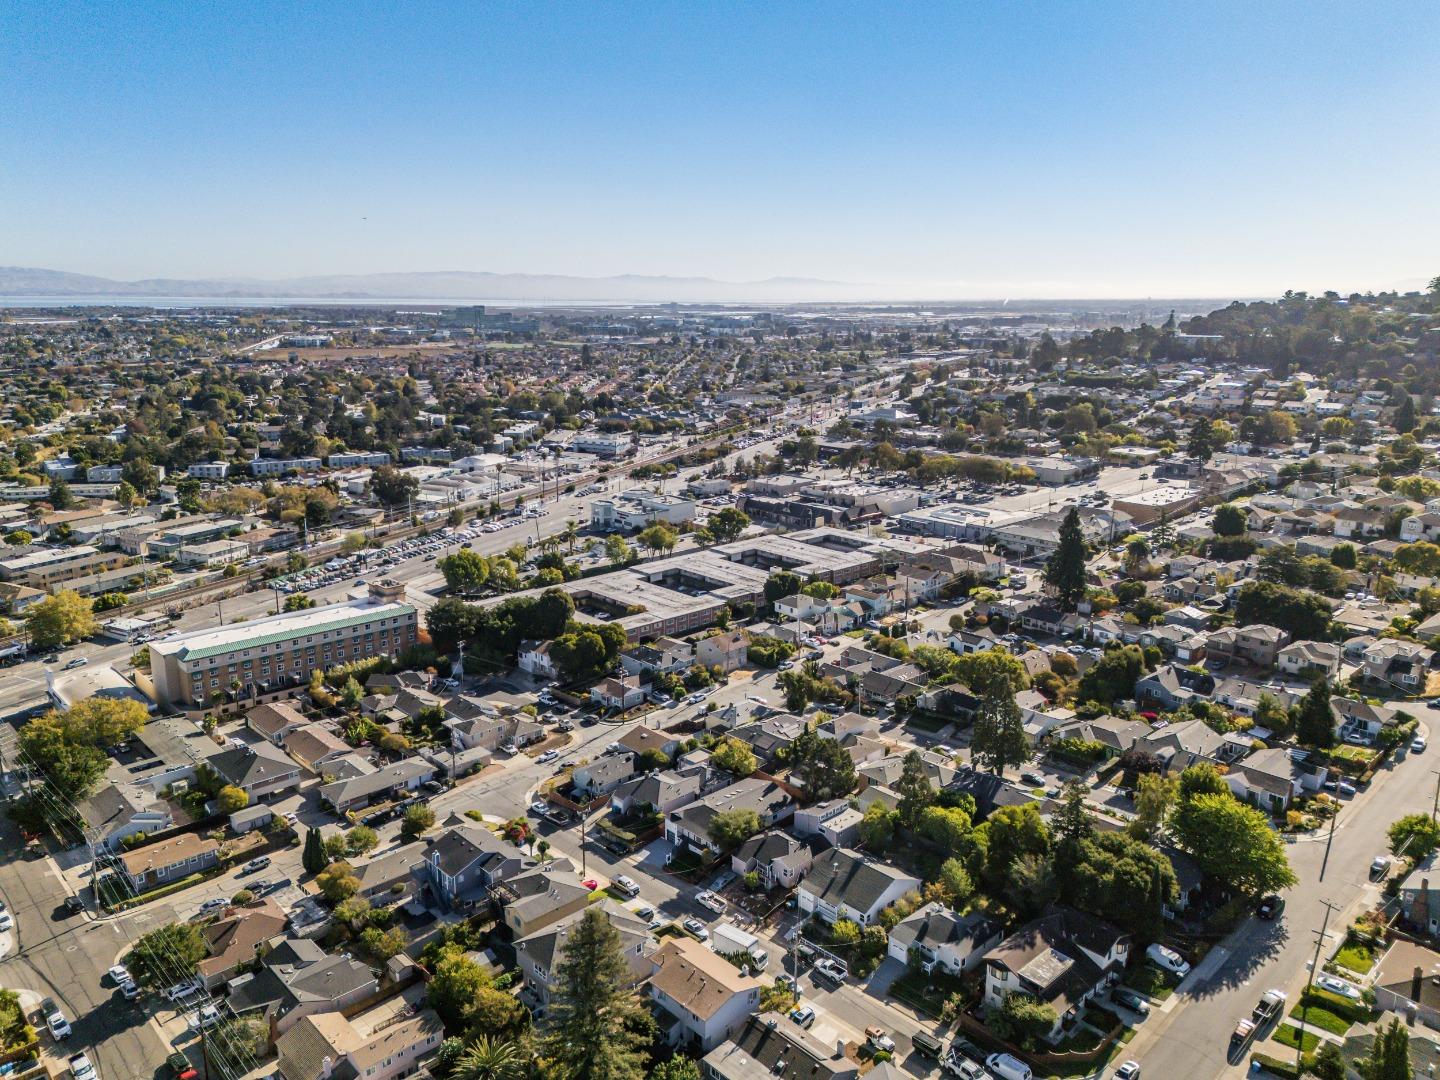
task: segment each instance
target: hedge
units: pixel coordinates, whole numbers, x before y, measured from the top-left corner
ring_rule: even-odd
[[[1251,1055],[1252,1064],[1259,1066],[1269,1073],[1291,1080],[1298,1080],[1302,1074],[1295,1066],[1293,1060],[1284,1060],[1276,1058],[1257,1052]]]
[[[1301,995],[1301,1001],[1313,1007],[1318,1007],[1352,1023],[1365,1023],[1374,1018],[1374,1011],[1364,1003],[1350,999],[1318,987],[1313,987]]]

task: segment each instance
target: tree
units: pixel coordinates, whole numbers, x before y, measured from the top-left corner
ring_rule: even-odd
[[[75,704],[65,711],[53,710],[45,716],[60,727],[66,739],[80,745],[108,747],[122,743],[140,731],[148,720],[148,713],[144,705],[134,699],[100,698],[89,698]]]
[[[1390,825],[1387,831],[1390,849],[1395,855],[1407,857],[1418,863],[1440,846],[1440,823],[1435,822],[1428,813],[1416,813],[1402,817]]]
[[[44,649],[70,644],[89,637],[96,633],[98,626],[93,614],[93,603],[72,590],[63,590],[32,604],[25,609],[24,618],[33,648]]]
[[[961,655],[953,661],[953,677],[964,683],[977,694],[984,695],[1000,688],[1006,689],[1017,694],[1031,686],[1027,670],[1017,658],[1001,647]]]
[[[1346,1080],[1348,1073],[1346,1062],[1339,1044],[1329,1040],[1324,1040],[1319,1047],[1310,1066],[1310,1072],[1320,1080]]]
[[[482,991],[492,988],[492,981],[485,969],[468,957],[462,947],[453,944],[442,946],[433,963],[433,972],[427,988],[427,1003],[440,1017],[448,1031],[462,1031],[468,1026],[470,1010]]]
[[[345,835],[346,849],[350,854],[362,854],[369,851],[378,846],[379,838],[375,830],[369,826],[361,825],[356,825]]]
[[[1178,797],[1179,801],[1187,801],[1206,794],[1225,795],[1229,793],[1228,786],[1216,767],[1208,763],[1200,763],[1187,768],[1180,774]]]
[[[1165,924],[1165,907],[1179,895],[1176,877],[1169,858],[1146,842],[1120,832],[1097,832],[1075,843],[1057,845],[1057,856],[1054,861],[1055,877],[1060,899],[1078,909],[1109,920],[1143,938],[1157,937]]]
[[[162,989],[193,975],[200,960],[209,954],[197,923],[170,923],[142,935],[124,960],[125,966],[140,987],[156,990]]]
[[[669,551],[673,549],[679,538],[678,532],[667,524],[660,522],[656,522],[639,533],[637,538],[642,545],[654,552]]]
[[[434,810],[426,804],[416,803],[407,808],[403,817],[402,832],[408,839],[414,839],[420,836],[434,825],[436,819]]]
[[[1417,418],[1413,397],[1406,391],[1402,396],[1393,418],[1392,424],[1397,433],[1404,434],[1411,432],[1415,429]]]
[[[312,827],[307,830],[302,855],[302,866],[305,871],[313,875],[317,875],[324,870],[327,862],[320,830]]]
[[[988,1028],[1002,1039],[1017,1044],[1023,1048],[1033,1045],[1036,1040],[1053,1029],[1058,1020],[1055,1008],[1029,995],[1018,992],[1011,992],[1006,994],[1000,1006],[987,1008],[986,1021]]]
[[[221,813],[227,815],[232,814],[246,807],[249,803],[249,796],[243,789],[236,786],[228,784],[221,788],[216,797],[217,810]]]
[[[1174,778],[1158,774],[1143,774],[1138,777],[1134,798],[1135,816],[1126,828],[1132,837],[1148,842],[1153,842],[1166,819],[1178,796],[1179,782]]]
[[[1377,1031],[1369,1057],[1363,1061],[1359,1070],[1364,1080],[1413,1080],[1414,1073],[1409,1054],[1409,1034],[1401,1020],[1397,1018]]]
[[[751,524],[751,520],[747,514],[735,507],[725,507],[710,515],[707,522],[707,526],[717,543],[726,543],[738,539]]]
[[[1022,764],[1030,759],[1031,749],[1023,724],[1023,718],[1013,693],[1007,689],[996,687],[984,695],[977,711],[972,731],[971,758],[979,767],[1000,775],[1006,766]]]
[[[761,830],[762,823],[758,813],[751,809],[735,809],[718,812],[712,817],[707,827],[708,836],[722,851],[727,853],[737,847],[747,839]]]
[[[1214,428],[1213,423],[1209,418],[1201,416],[1196,419],[1191,429],[1187,449],[1188,455],[1207,461],[1213,456],[1214,448]]]
[[[900,823],[907,829],[914,829],[921,813],[936,800],[936,791],[927,774],[923,759],[917,750],[910,750],[902,760],[902,772],[894,788],[899,797],[897,807]]]
[[[882,800],[877,800],[867,806],[859,826],[859,831],[862,844],[873,853],[887,850],[893,839],[898,816],[895,812],[888,809]]]
[[[50,482],[46,501],[57,511],[66,511],[74,508],[76,501],[67,483],[63,478],[55,477]]]
[[[29,722],[21,727],[18,738],[20,749],[43,772],[46,782],[45,787],[51,797],[58,796],[62,799],[79,800],[88,796],[105,773],[110,761],[107,755],[95,746],[75,741],[67,736],[61,722],[51,714]]]
[[[857,776],[853,760],[848,751],[836,740],[821,738],[808,727],[793,740],[789,749],[789,760],[792,776],[804,790],[809,801],[823,801],[846,796],[855,788]]]
[[[799,592],[804,583],[798,575],[788,571],[780,571],[769,574],[764,585],[764,596],[767,603],[772,605],[776,600]]]
[[[1296,877],[1290,867],[1283,843],[1262,812],[1239,802],[1228,793],[1200,795],[1181,801],[1171,817],[1171,831],[1178,845],[1194,857],[1203,873],[1230,890],[1252,896],[1281,891],[1296,883]]]
[[[607,561],[614,567],[622,566],[634,560],[634,551],[627,541],[618,534],[610,534],[605,541],[605,550]]]
[[[1288,631],[1292,640],[1328,640],[1331,608],[1328,602],[1322,597],[1274,582],[1250,581],[1241,586],[1235,606],[1235,626],[1244,626],[1263,623]]]
[[[556,972],[557,989],[547,1015],[542,1052],[553,1080],[639,1080],[643,1076],[653,1025],[649,1013],[632,986],[633,978],[622,950],[619,934],[601,910],[589,907],[567,937]]]
[[[758,762],[750,747],[739,739],[727,736],[712,747],[711,754],[711,762],[717,767],[742,778],[751,775],[758,767]]]
[[[362,932],[359,939],[361,946],[367,954],[380,963],[384,963],[403,950],[408,940],[408,935],[404,928],[397,926],[386,929],[373,925]]]
[[[1116,701],[1133,697],[1136,683],[1146,672],[1144,651],[1135,645],[1128,645],[1121,648],[1107,650],[1100,659],[1084,672],[1080,680],[1076,696],[1078,701],[1093,701],[1108,706]]]
[[[1005,806],[993,811],[977,832],[983,832],[985,853],[984,874],[993,889],[1002,888],[1016,862],[1025,856],[1048,857],[1051,845],[1050,832],[1034,802],[1016,806]]]
[[[1331,688],[1327,678],[1321,677],[1314,684],[1297,706],[1295,722],[1296,738],[1302,745],[1324,749],[1332,747],[1335,743],[1335,720],[1331,705]]]
[[[1225,503],[1216,508],[1212,523],[1212,527],[1215,534],[1225,536],[1242,536],[1247,530],[1247,516],[1242,508],[1232,503]]]
[[[349,863],[341,859],[327,865],[316,878],[316,883],[324,897],[333,904],[338,904],[355,895],[359,888],[360,882]]]
[[[692,1059],[678,1054],[673,1057],[654,1066],[649,1073],[649,1080],[701,1080],[701,1074],[698,1064]]]
[[[461,547],[452,554],[438,560],[436,565],[445,578],[447,586],[453,592],[467,593],[477,590],[490,579],[490,561],[472,549]]]
[[[450,1074],[451,1080],[522,1080],[530,1072],[531,1056],[519,1041],[498,1039],[482,1033],[467,1043],[455,1062]]]
[[[964,905],[974,893],[974,883],[963,863],[957,859],[952,857],[945,860],[941,866],[935,884],[950,906],[958,908]]]
[[[1060,526],[1058,545],[1046,562],[1042,575],[1047,591],[1065,612],[1074,612],[1086,593],[1086,550],[1077,507],[1071,506]]]
[[[395,507],[407,505],[419,490],[419,482],[414,476],[400,471],[392,465],[380,465],[372,471],[369,483],[370,492],[376,500],[386,507]]]

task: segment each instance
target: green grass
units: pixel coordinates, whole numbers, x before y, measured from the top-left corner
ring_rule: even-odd
[[[1085,1052],[1093,1050],[1098,1047],[1101,1041],[1101,1036],[1090,1028],[1083,1026],[1078,1026],[1074,1031],[1059,1043],[1054,1046],[1054,1052],[1058,1053],[1069,1052]]]
[[[1280,1027],[1272,1036],[1274,1041],[1293,1049],[1301,1039],[1301,1033],[1297,1027],[1288,1024]],[[1314,1050],[1318,1045],[1320,1040],[1319,1036],[1307,1030],[1303,1035],[1302,1053],[1308,1053]]]
[[[1373,967],[1375,960],[1373,949],[1369,946],[1362,943],[1349,943],[1342,947],[1335,955],[1334,962],[1341,967],[1358,974],[1366,974]]]
[[[1351,1026],[1351,1021],[1330,1011],[1324,1007],[1312,1004],[1307,1007],[1303,1002],[1297,1002],[1289,1014],[1293,1018],[1300,1019],[1303,1013],[1307,1027],[1312,1026],[1338,1036],[1344,1036]]]
[[[1147,962],[1129,971],[1123,981],[1125,985],[1142,993],[1157,1001],[1163,1001],[1173,993],[1176,982],[1156,965]]]

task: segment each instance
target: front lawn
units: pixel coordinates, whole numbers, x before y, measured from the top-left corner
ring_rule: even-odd
[[[1288,1024],[1280,1027],[1273,1035],[1274,1041],[1293,1049],[1297,1047],[1297,1042],[1301,1040],[1301,1033],[1297,1027]],[[1311,1053],[1318,1045],[1321,1038],[1307,1029],[1303,1034],[1303,1043],[1300,1047],[1302,1053]]]
[[[1176,984],[1176,980],[1153,963],[1146,962],[1128,971],[1123,981],[1125,985],[1157,1001],[1163,1001],[1171,995]]]
[[[1337,965],[1357,974],[1362,975],[1368,973],[1375,963],[1375,956],[1372,946],[1359,942],[1350,942],[1343,946],[1335,955],[1334,961]]]
[[[1303,1002],[1297,1002],[1290,1012],[1290,1016],[1298,1020],[1303,1015],[1307,1027],[1312,1026],[1338,1036],[1344,1036],[1351,1026],[1351,1021],[1330,1011],[1324,1007],[1312,1004],[1307,1007]]]
[[[1099,1033],[1086,1026],[1081,1024],[1062,1040],[1053,1047],[1053,1052],[1057,1053],[1074,1052],[1087,1052],[1095,1049],[1100,1045],[1102,1037]]]

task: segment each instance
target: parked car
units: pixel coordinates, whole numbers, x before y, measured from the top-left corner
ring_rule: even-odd
[[[67,1019],[53,1000],[49,998],[44,998],[39,1007],[52,1039],[61,1040],[71,1036],[71,1028]]]
[[[1256,913],[1259,918],[1266,920],[1272,920],[1278,917],[1285,907],[1283,898],[1272,893],[1262,899],[1256,909]]]
[[[1412,740],[1410,744],[1410,751],[1417,753],[1425,752],[1428,744],[1425,734],[1417,734]]]
[[[119,986],[126,982],[132,981],[132,977],[125,965],[117,964],[110,967],[107,973],[114,985]]]
[[[1006,1053],[996,1053],[990,1055],[986,1060],[986,1067],[993,1075],[1001,1080],[1033,1080],[1033,1073],[1031,1069],[1016,1057]]]
[[[724,913],[727,906],[725,901],[712,892],[707,890],[697,893],[695,899],[698,904],[718,914]]]
[[[1189,974],[1191,966],[1178,952],[1158,943],[1153,943],[1146,950],[1147,959],[1163,970],[1182,978]]]
[[[9,912],[0,912],[0,932],[9,931],[13,926],[13,918]]]
[[[895,1047],[895,1043],[893,1039],[884,1029],[877,1026],[872,1026],[865,1029],[866,1042],[876,1050],[893,1054]]]
[[[638,896],[640,889],[639,885],[631,878],[625,875],[621,875],[613,880],[612,884],[612,888],[624,893],[631,898]]]
[[[249,874],[257,872],[268,867],[271,863],[271,858],[268,856],[259,856],[245,863],[241,871],[242,874]]]
[[[815,1009],[811,1006],[807,1005],[803,1005],[791,1010],[789,1016],[792,1021],[803,1028],[807,1028],[813,1024],[816,1016]]]
[[[88,1056],[83,1052],[72,1056],[67,1061],[74,1080],[98,1080],[97,1074]]]
[[[842,962],[826,956],[815,963],[813,972],[838,983],[843,983],[848,977],[848,967]]]
[[[170,1071],[171,1080],[198,1080],[198,1072],[183,1053],[177,1051],[169,1055],[166,1060],[166,1064]]]
[[[702,922],[694,917],[690,917],[685,919],[682,923],[682,928],[686,931],[702,941],[707,941],[710,935],[708,930]]]
[[[1141,1073],[1141,1067],[1135,1060],[1127,1060],[1115,1069],[1113,1074],[1114,1080],[1139,1080]]]
[[[559,757],[559,751],[555,749],[549,749],[538,755],[536,759],[537,763],[545,764],[555,760]]]
[[[1112,1000],[1135,1013],[1143,1018],[1148,1016],[1150,1009],[1149,1003],[1141,994],[1129,988],[1121,986],[1112,990],[1111,995]]]
[[[1372,861],[1369,872],[1372,878],[1382,878],[1387,875],[1391,864],[1391,857],[1384,855],[1378,855]]]
[[[88,665],[88,658],[82,657],[78,657],[71,660],[65,664],[63,670],[71,670]]]
[[[228,902],[225,898],[215,897],[203,902],[197,910],[197,916],[205,916],[219,911],[226,907]]]
[[[531,802],[529,809],[531,813],[537,816],[544,816],[549,808],[548,804],[539,800]]]
[[[1332,975],[1322,975],[1316,979],[1316,984],[1323,989],[1333,994],[1355,1001],[1361,1000],[1363,995],[1360,988],[1347,981]]]

